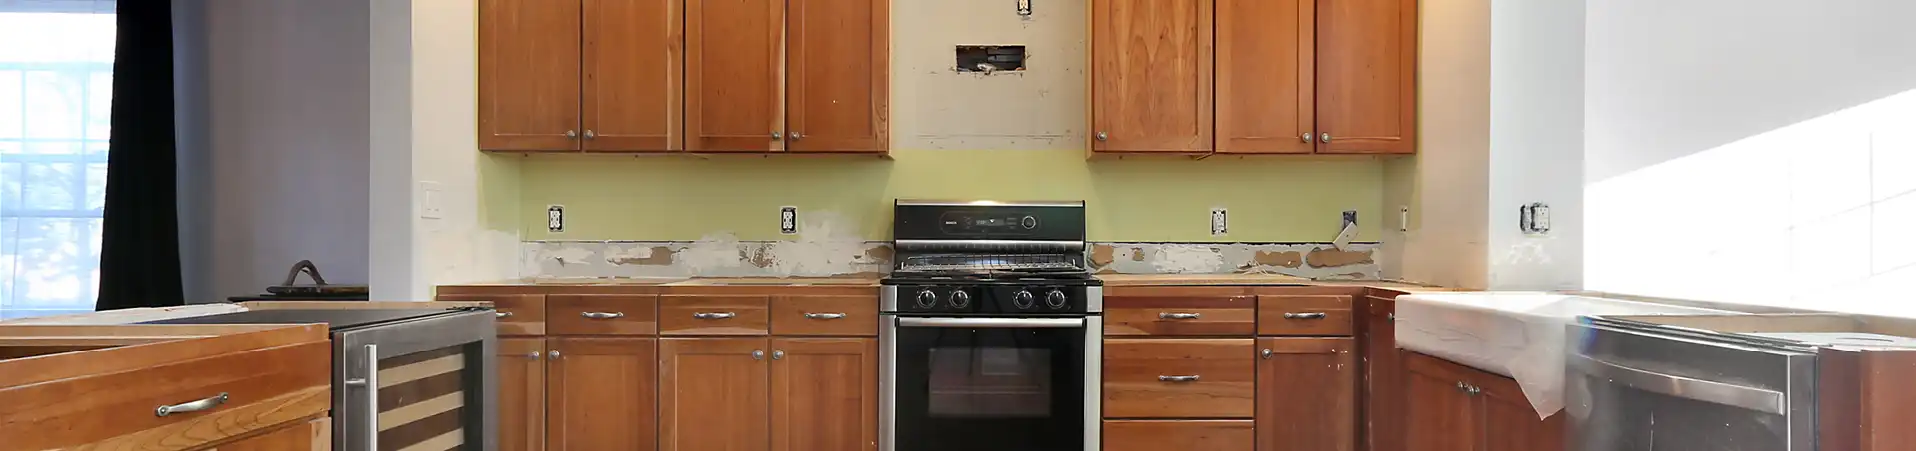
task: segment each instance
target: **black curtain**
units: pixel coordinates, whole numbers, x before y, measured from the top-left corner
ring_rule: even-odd
[[[158,0],[118,1],[116,50],[113,71],[110,150],[106,185],[97,310],[183,305],[178,227],[171,2]]]

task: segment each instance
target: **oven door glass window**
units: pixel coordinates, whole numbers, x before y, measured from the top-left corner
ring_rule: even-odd
[[[1085,411],[1084,328],[969,328],[899,327],[896,366],[896,451],[972,451],[1077,450],[1083,448],[1083,429],[1087,427]]]

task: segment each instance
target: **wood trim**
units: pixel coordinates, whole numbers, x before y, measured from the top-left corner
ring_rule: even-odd
[[[14,387],[55,380],[124,371],[133,371],[173,362],[245,351],[314,342],[330,342],[324,325],[283,325],[264,330],[212,337],[170,341],[31,357],[0,361],[0,387]],[[8,331],[27,326],[7,326],[0,329]]]

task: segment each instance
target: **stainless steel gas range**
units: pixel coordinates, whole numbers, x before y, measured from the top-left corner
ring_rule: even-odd
[[[880,451],[1012,451],[1099,450],[1102,285],[1085,267],[1084,202],[969,202],[900,200],[896,202],[893,227],[896,264],[890,276],[882,281],[880,344]]]

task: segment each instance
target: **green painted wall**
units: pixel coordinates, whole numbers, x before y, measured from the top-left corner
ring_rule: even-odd
[[[1096,241],[1263,242],[1325,242],[1337,235],[1339,211],[1359,210],[1362,241],[1378,240],[1383,213],[1384,162],[1368,157],[1213,157],[1202,160],[1163,157],[1086,161],[1081,151],[1045,150],[994,151],[896,150],[892,160],[859,157],[635,156],[526,155],[518,164],[499,166],[518,170],[518,209],[525,240],[694,240],[716,232],[730,232],[745,240],[779,240],[778,206],[799,206],[802,221],[821,218],[820,212],[835,212],[845,227],[869,240],[888,240],[891,202],[897,198],[1028,200],[1086,200],[1089,204],[1089,236]],[[1230,208],[1230,235],[1210,237],[1207,224],[1210,207]],[[567,232],[555,234],[545,231],[545,208],[552,203],[566,206]]]

